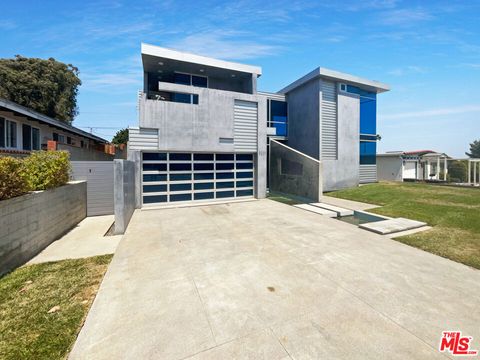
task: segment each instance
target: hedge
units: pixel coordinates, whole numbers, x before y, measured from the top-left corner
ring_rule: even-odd
[[[44,190],[61,186],[69,182],[70,172],[69,152],[65,151],[36,151],[24,159],[18,159],[10,157],[0,158],[0,200],[3,200],[24,194],[30,191]]]

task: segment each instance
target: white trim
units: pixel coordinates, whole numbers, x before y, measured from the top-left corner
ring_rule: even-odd
[[[316,162],[320,164],[321,162],[318,160],[297,150],[290,147],[284,144],[279,142],[274,139],[270,138],[270,142],[275,142],[275,143],[280,145],[298,154]]]

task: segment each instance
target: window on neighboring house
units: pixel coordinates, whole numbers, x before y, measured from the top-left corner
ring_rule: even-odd
[[[71,146],[72,142],[72,138],[68,136],[67,137],[67,144],[70,144]]]
[[[65,136],[63,135],[58,134],[58,142],[61,143],[65,143]]]
[[[5,119],[1,117],[0,118],[0,148],[6,147],[5,146]]]
[[[58,142],[58,135],[59,137],[58,133],[53,132],[55,133],[52,134],[53,140],[54,141]]]
[[[84,141],[82,140],[80,140],[80,147],[83,148],[85,147]]]
[[[32,150],[40,150],[41,146],[40,141],[40,130],[37,128],[32,128]]]
[[[32,150],[32,137],[31,126],[26,124],[22,124],[22,128],[23,148],[25,150]]]
[[[10,148],[16,148],[17,146],[17,123],[9,120],[5,120],[5,147]]]

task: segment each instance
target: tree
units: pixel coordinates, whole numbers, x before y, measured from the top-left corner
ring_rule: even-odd
[[[112,139],[112,143],[117,145],[122,144],[126,144],[128,140],[128,128],[126,128],[118,131],[117,132]]]
[[[468,172],[467,168],[467,164],[465,160],[457,160],[450,162],[448,168],[448,180],[451,182],[455,182],[459,183],[468,181],[467,180]]]
[[[472,142],[474,143],[470,143],[470,153],[466,152],[465,154],[471,158],[480,158],[480,140],[476,140]]]
[[[76,98],[81,81],[78,76],[79,72],[77,68],[70,64],[66,64],[59,62],[52,58],[47,60],[36,58],[28,58],[17,55],[12,59],[0,59],[0,97],[30,108],[43,114],[69,124],[71,124],[74,118],[78,113]]]

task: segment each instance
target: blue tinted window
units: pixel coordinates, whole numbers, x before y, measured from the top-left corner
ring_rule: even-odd
[[[196,173],[198,174],[194,174],[194,179],[197,180],[209,180],[214,178],[214,174],[212,173]]]
[[[191,154],[189,153],[170,153],[170,160],[173,161],[171,160],[187,161],[191,160]]]
[[[365,134],[376,134],[376,93],[369,92],[352,85],[347,85],[347,92],[354,93],[360,96],[360,133]]]
[[[234,174],[233,172],[230,172],[226,173],[217,173],[216,176],[217,179],[232,179],[234,178]]]
[[[252,187],[253,185],[253,181],[237,181],[236,184],[237,187]]]
[[[219,170],[230,170],[234,168],[234,163],[217,163],[216,165],[216,169]]]
[[[232,188],[234,187],[234,183],[233,181],[231,182],[218,182],[216,183],[216,187],[217,189],[224,188]]]
[[[194,170],[213,170],[214,166],[214,164],[212,163],[194,163]]]
[[[287,136],[287,124],[288,120],[287,109],[287,103],[280,101],[270,100],[270,107],[269,122],[268,126],[276,128],[276,135],[283,136]]]
[[[178,84],[187,85],[191,85],[191,76],[188,74],[175,73],[174,76],[174,83]]]
[[[213,154],[203,154],[199,153],[201,154],[194,154],[194,160],[205,161],[213,161]]]
[[[251,163],[237,163],[236,165],[237,169],[251,169],[253,168],[253,164]]]
[[[173,102],[184,103],[190,104],[191,102],[191,96],[190,94],[178,93],[173,93],[172,96],[172,100]]]
[[[370,165],[376,164],[376,142],[367,142],[361,141],[360,144],[360,164],[367,165],[372,164]]]
[[[199,95],[197,94],[193,94],[192,97],[192,103],[195,104],[199,104]]]
[[[214,187],[214,183],[197,183],[195,184],[194,185],[194,189],[197,190],[213,189]]]
[[[236,157],[237,155],[237,160],[244,161],[249,160],[253,160],[253,155],[251,154],[237,154]]]
[[[166,202],[167,200],[167,196],[165,195],[157,195],[153,196],[144,196],[143,199],[143,203],[146,204],[162,202]]]
[[[192,85],[194,86],[207,88],[208,80],[207,82],[207,77],[201,76],[192,75]]]
[[[191,164],[189,163],[183,163],[179,164],[170,164],[170,171],[191,171]]]
[[[219,161],[229,161],[234,160],[234,154],[216,154],[216,160]]]
[[[178,181],[191,180],[191,174],[170,174],[170,181]]]
[[[167,191],[167,186],[165,185],[144,185],[143,188],[143,192],[147,193],[150,192],[163,192]]]
[[[166,160],[167,156],[166,157],[166,153],[143,153],[142,156],[143,156],[143,160]]]
[[[171,194],[170,196],[170,200],[171,202],[178,201],[190,201],[191,199],[191,194]]]
[[[274,133],[278,136],[287,136],[287,124],[285,123],[272,123],[273,127],[276,129],[276,133]]]
[[[167,169],[167,168],[166,164],[145,164],[144,162],[143,166],[143,170],[146,171],[166,171]]]
[[[360,140],[366,140],[375,141],[377,140],[377,136],[375,135],[360,135]]]
[[[208,192],[206,193],[195,193],[194,195],[194,199],[197,200],[213,199],[214,197],[214,193],[212,192]]]
[[[237,190],[236,192],[236,196],[252,196],[253,194],[253,189],[248,189],[250,190]]]
[[[167,179],[167,175],[165,174],[144,174],[143,177],[143,181],[147,182],[160,181],[166,181]]]
[[[236,176],[237,180],[239,178],[253,178],[253,172],[237,172]]]
[[[234,197],[234,191],[224,191],[222,192],[218,192],[216,193],[216,197],[219,198]]]
[[[189,183],[187,184],[170,184],[170,191],[186,191],[191,190],[191,184]]]

